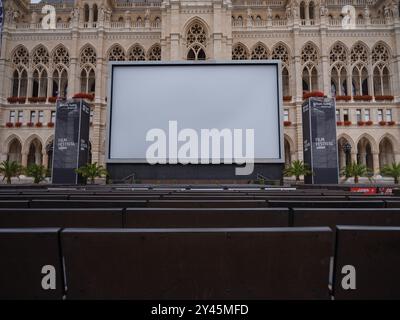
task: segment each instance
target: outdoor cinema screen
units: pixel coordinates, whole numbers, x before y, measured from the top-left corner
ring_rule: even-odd
[[[222,164],[231,151],[234,164],[236,158],[253,156],[254,163],[283,163],[282,132],[280,61],[230,61],[228,62],[114,62],[110,63],[109,102],[107,156],[107,163],[152,163],[149,159],[152,150],[157,158],[164,154],[167,164],[183,163],[178,160],[184,153],[195,164],[220,160]],[[154,143],[166,143],[155,151]]]

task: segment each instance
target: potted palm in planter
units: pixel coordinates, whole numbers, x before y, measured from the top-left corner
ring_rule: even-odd
[[[302,161],[298,160],[294,160],[289,166],[284,169],[284,174],[286,177],[290,177],[295,176],[296,180],[296,182],[300,181],[300,176],[302,176],[311,175],[312,173],[307,164],[306,164]]]
[[[95,178],[99,178],[108,176],[108,173],[106,169],[102,166],[97,163],[92,163],[94,164],[88,164],[75,170],[76,173],[83,177],[86,181],[89,180],[91,184],[95,184]]]
[[[400,171],[400,163],[392,163],[394,164],[383,166],[385,167],[381,170],[381,174],[387,176],[394,178],[394,183],[397,184],[399,183]]]
[[[5,160],[7,161],[3,161],[0,165],[0,174],[3,175],[3,181],[6,180],[7,184],[11,184],[11,179],[14,177],[18,177],[23,171],[23,167],[19,164],[17,162],[13,161]]]
[[[371,181],[372,172],[365,166],[365,165],[354,162],[345,167],[341,172],[341,176],[345,177],[345,181],[346,181],[350,178],[354,177],[354,183],[358,183],[360,177],[367,177]]]
[[[39,184],[41,182],[46,180],[46,177],[48,173],[48,171],[43,165],[31,164],[26,168],[25,172],[28,177],[30,177],[34,178],[34,182],[35,184]]]

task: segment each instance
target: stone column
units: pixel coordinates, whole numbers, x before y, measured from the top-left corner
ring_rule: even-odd
[[[331,97],[330,83],[329,70],[329,61],[327,56],[325,55],[323,56],[322,57],[322,71],[323,87],[323,91],[327,96]]]
[[[53,86],[53,78],[52,76],[54,75],[49,75],[47,81],[47,95],[45,96],[50,97],[52,96]],[[58,92],[59,90],[61,88],[58,88]]]
[[[366,153],[364,152],[360,152],[360,164],[365,165],[366,165]]]
[[[71,58],[70,63],[70,65],[68,75],[68,88],[67,97],[68,99],[72,98],[73,95],[78,92],[79,76],[76,72],[77,66],[77,59],[75,58]]]
[[[26,167],[28,162],[28,154],[24,152],[23,154],[22,152],[22,160],[21,162],[22,166]]]
[[[374,175],[378,175],[380,173],[379,158],[379,153],[375,152],[374,154],[373,152],[373,171]]]
[[[94,16],[93,12],[93,8],[92,5],[89,9],[89,26],[92,27],[93,25],[93,16]]]
[[[48,169],[48,155],[46,151],[45,150],[42,154],[42,163],[45,168]]]
[[[351,153],[351,161],[352,163],[356,163],[357,161],[357,152],[354,150],[352,150]]]

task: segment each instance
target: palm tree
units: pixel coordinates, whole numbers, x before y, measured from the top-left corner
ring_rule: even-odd
[[[284,174],[286,177],[290,177],[294,176],[296,177],[296,181],[300,181],[300,176],[302,176],[311,175],[312,173],[307,164],[304,164],[304,162],[299,160],[295,160],[289,166],[284,169]]]
[[[17,162],[13,161],[5,160],[7,161],[3,161],[0,165],[0,172],[3,176],[3,181],[6,180],[7,184],[11,184],[11,178],[14,177],[18,176],[22,173],[23,169],[23,167],[19,164]]]
[[[108,174],[107,170],[96,162],[92,164],[88,164],[75,170],[76,172],[84,178],[90,180],[93,185],[95,181],[95,178],[100,177],[107,176]]]
[[[345,180],[350,179],[348,178],[354,177],[354,183],[358,183],[359,181],[359,177],[368,177],[369,180],[371,180],[371,174],[372,176],[370,169],[367,168],[366,165],[355,163],[357,162],[352,162],[352,163],[348,165],[342,170],[341,175],[345,177]]]
[[[37,184],[38,184],[46,179],[47,174],[48,170],[42,165],[32,164],[28,166],[25,171],[27,176],[29,177],[33,177],[34,179],[34,183]]]
[[[394,178],[394,183],[397,184],[399,183],[400,171],[400,163],[392,163],[391,165],[387,165],[381,170],[381,174],[384,175],[389,176]]]

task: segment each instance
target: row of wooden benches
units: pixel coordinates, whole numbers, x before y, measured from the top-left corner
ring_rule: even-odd
[[[334,231],[327,227],[311,228],[237,228],[145,229],[0,229],[0,299],[142,299],[147,300],[170,299],[333,299],[400,299],[400,227],[339,227],[334,242]]]
[[[286,208],[159,208],[97,209],[92,208],[86,209],[73,208],[43,209],[0,209],[0,228],[39,228],[43,227],[82,228],[195,228],[260,227],[306,227],[327,226],[333,228],[338,225],[385,226],[400,226],[400,208],[384,208],[377,210],[373,208],[297,208],[290,210]]]
[[[292,208],[400,208],[400,200],[349,200],[341,201],[325,200],[244,200],[240,199],[230,200],[205,200],[201,199],[179,200],[116,200],[104,198],[103,199],[91,200],[84,199],[80,200],[54,200],[44,199],[22,200],[0,200],[0,208],[144,208],[148,207],[153,208],[236,208],[262,208],[269,207]]]

